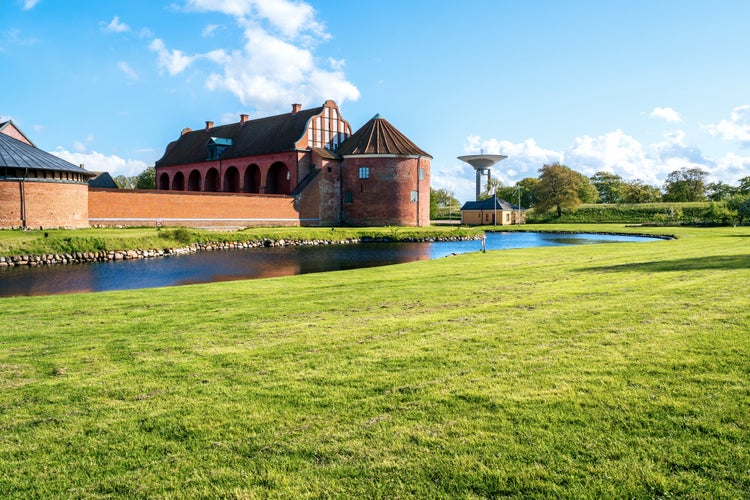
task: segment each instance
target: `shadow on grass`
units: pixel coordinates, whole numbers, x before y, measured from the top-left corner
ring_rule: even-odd
[[[639,272],[665,272],[684,271],[707,270],[729,270],[750,269],[750,254],[741,254],[739,255],[717,256],[710,256],[670,260],[623,264],[621,265],[583,268],[582,271],[616,272],[641,271]]]

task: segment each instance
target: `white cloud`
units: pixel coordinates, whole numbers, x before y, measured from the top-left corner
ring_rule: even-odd
[[[293,39],[305,32],[310,32],[324,39],[328,38],[324,28],[315,18],[315,12],[312,6],[304,2],[282,0],[188,0],[187,5],[189,9],[199,11],[220,12],[239,19],[249,19],[253,18],[262,19],[286,38]]]
[[[118,69],[128,77],[131,81],[138,81],[139,77],[138,73],[125,61],[121,61],[117,63]]]
[[[23,10],[29,10],[31,9],[38,4],[40,0],[24,0],[23,5]]]
[[[316,105],[328,99],[334,99],[340,104],[348,100],[358,100],[360,93],[356,86],[347,80],[343,70],[346,61],[330,58],[316,58],[312,49],[317,43],[330,38],[322,24],[316,20],[314,9],[307,2],[284,0],[187,0],[184,9],[188,11],[215,12],[232,16],[242,31],[242,45],[238,48],[217,49],[210,52],[189,54],[177,49],[168,49],[164,41],[156,37],[149,48],[157,54],[159,67],[172,75],[177,75],[199,61],[212,63],[217,66],[210,70],[205,82],[206,88],[213,91],[226,91],[235,95],[243,105],[253,108],[255,115],[280,112],[287,109],[292,102],[299,102],[305,105]],[[210,24],[203,29],[204,36],[211,36],[219,26]]]
[[[681,122],[681,117],[679,113],[673,109],[669,107],[661,108],[656,106],[651,112],[649,116],[651,118],[661,119],[666,121],[670,123],[677,123]]]
[[[133,176],[137,175],[149,166],[141,160],[124,159],[114,155],[107,156],[101,153],[94,151],[88,152],[73,152],[60,148],[50,153],[76,165],[83,164],[86,169],[90,171],[105,171],[110,173],[114,177],[118,175]]]
[[[23,36],[21,31],[17,29],[8,29],[10,30],[0,31],[0,52],[5,52],[13,46],[30,46],[39,42],[40,40],[36,38]]]
[[[119,16],[114,16],[111,22],[104,27],[104,31],[115,33],[119,33],[126,32],[130,31],[130,27],[126,24],[120,21]]]
[[[245,45],[242,50],[234,51],[223,65],[223,73],[213,73],[205,83],[210,90],[226,90],[236,95],[243,105],[253,105],[258,113],[274,112],[287,108],[291,102],[318,103],[330,98],[335,99],[339,104],[349,99],[355,100],[359,98],[359,91],[354,85],[348,82],[340,69],[327,69],[319,67],[310,51],[274,36],[253,22],[245,21],[244,26]]]
[[[158,57],[158,64],[161,69],[165,69],[169,74],[173,76],[180,73],[193,63],[195,56],[191,56],[185,55],[181,50],[168,50],[162,40],[157,38],[152,41],[149,47],[150,50],[157,53]]]
[[[715,180],[721,180],[732,185],[736,185],[740,179],[750,176],[750,157],[743,157],[731,152],[718,160],[715,167],[711,173],[710,177]]]
[[[709,125],[705,127],[709,134],[716,136],[729,141],[739,141],[743,147],[750,147],[750,105],[743,105],[733,109],[730,115],[730,120],[723,120],[718,123]]]
[[[215,24],[209,24],[204,27],[201,33],[201,36],[205,37],[209,37],[213,36],[220,26]]]
[[[468,136],[464,148],[466,154],[484,153],[508,155],[507,159],[495,165],[492,170],[492,178],[500,178],[505,185],[512,185],[523,177],[538,177],[538,169],[557,160],[588,177],[601,170],[619,175],[628,181],[639,179],[649,184],[660,187],[671,172],[684,168],[699,168],[708,172],[710,180],[736,185],[739,179],[750,176],[750,157],[729,153],[717,159],[707,158],[699,148],[686,142],[686,133],[681,130],[665,133],[659,142],[646,146],[620,129],[597,136],[582,136],[574,139],[572,145],[562,151],[547,149],[541,146],[532,138],[519,143],[494,138],[484,139],[479,136]],[[436,188],[448,188],[455,192],[458,200],[474,200],[475,180],[474,170],[468,165],[457,160],[449,165],[441,166],[435,160],[431,174],[431,185]]]

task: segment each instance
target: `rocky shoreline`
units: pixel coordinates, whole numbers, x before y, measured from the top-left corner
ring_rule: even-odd
[[[325,239],[301,240],[274,240],[268,239],[239,242],[224,242],[196,243],[181,247],[158,249],[143,249],[108,251],[78,252],[34,255],[19,255],[4,257],[0,255],[0,269],[24,266],[40,266],[132,260],[164,257],[208,251],[245,249],[292,246],[306,246],[367,243],[374,242],[426,242],[476,240],[478,236],[461,237],[457,236],[448,237],[430,237],[398,240],[386,237],[376,238],[363,237],[337,240]]]

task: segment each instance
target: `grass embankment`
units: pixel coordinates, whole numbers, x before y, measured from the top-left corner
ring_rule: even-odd
[[[290,227],[286,228],[252,228],[236,231],[216,231],[182,228],[126,228],[122,229],[108,228],[98,228],[74,230],[40,230],[28,231],[0,230],[0,256],[26,255],[147,249],[161,249],[174,248],[199,243],[211,243],[261,241],[266,239],[277,240],[337,240],[371,238],[388,238],[395,241],[419,238],[458,236],[473,236],[479,234],[478,230],[469,228],[447,227],[426,227],[418,228],[396,227],[370,228],[311,228]]]
[[[585,204],[573,209],[564,209],[562,216],[558,217],[555,211],[537,214],[533,209],[527,212],[528,223],[589,223],[593,224],[602,223],[650,223],[669,224],[690,223],[721,223],[721,220],[713,220],[708,210],[711,204],[707,202],[689,202],[679,203],[662,202],[658,203],[628,204]],[[723,203],[717,204],[723,208]]]
[[[679,240],[499,251],[387,267],[252,281],[82,295],[2,299],[0,318],[0,494],[4,497],[420,497],[550,496],[576,498],[629,497],[745,498],[750,490],[750,278],[750,228],[693,229],[668,228]]]

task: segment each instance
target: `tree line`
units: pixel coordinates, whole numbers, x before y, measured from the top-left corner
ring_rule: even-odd
[[[118,175],[113,179],[118,188],[123,189],[147,189],[152,190],[156,188],[155,175],[155,167],[149,167],[136,176],[132,176]]]
[[[709,173],[699,168],[684,168],[670,172],[661,188],[650,185],[638,179],[627,181],[617,174],[602,171],[588,177],[560,163],[553,163],[542,166],[537,178],[526,177],[512,186],[504,186],[500,180],[495,178],[489,180],[480,198],[485,199],[495,194],[500,198],[526,208],[532,208],[538,213],[554,211],[559,218],[565,210],[574,209],[583,204],[627,204],[669,202],[720,202],[724,209],[734,212],[739,223],[750,219],[750,176],[740,179],[738,185],[734,186],[721,182],[709,183],[707,179]],[[450,191],[443,189],[431,190],[431,212],[436,217],[444,217],[446,207],[455,207],[459,203]]]

